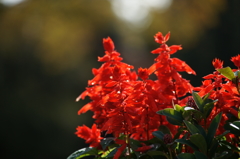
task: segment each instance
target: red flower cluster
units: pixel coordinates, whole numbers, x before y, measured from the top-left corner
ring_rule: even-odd
[[[240,97],[238,87],[240,81],[236,80],[237,81],[233,81],[220,74],[218,70],[223,68],[223,62],[218,59],[214,59],[212,63],[216,70],[212,73],[202,78],[206,79],[202,82],[202,86],[194,88],[195,91],[199,91],[199,95],[202,96],[206,95],[207,93],[211,93],[210,94],[209,98],[213,100],[217,100],[213,109],[206,124],[209,125],[212,120],[218,113],[223,112],[222,118],[217,134],[221,134],[225,131],[223,127],[226,122],[229,118],[227,115],[231,114],[237,118],[238,118],[238,109],[240,105]],[[234,57],[233,56],[231,60],[239,69],[240,59],[240,55]],[[228,134],[228,137],[232,135]],[[232,70],[235,71],[237,70]]]
[[[172,107],[173,104],[185,105],[188,99],[185,97],[187,93],[191,93],[193,89],[190,83],[179,74],[179,72],[186,72],[190,74],[195,74],[195,72],[183,61],[177,58],[171,58],[170,55],[182,49],[181,46],[177,45],[168,46],[166,43],[170,36],[170,32],[163,37],[162,33],[158,33],[154,36],[156,42],[160,44],[160,47],[152,51],[153,54],[158,54],[153,65],[148,68],[139,68],[137,73],[133,70],[133,66],[123,63],[119,53],[115,49],[113,41],[108,37],[107,39],[103,39],[103,44],[105,51],[105,56],[97,58],[99,62],[104,62],[100,68],[92,70],[94,77],[93,79],[88,81],[88,86],[86,89],[76,100],[84,99],[86,96],[90,96],[91,102],[82,107],[79,111],[78,114],[84,113],[89,110],[93,111],[94,114],[95,124],[92,129],[88,128],[85,126],[79,126],[76,133],[78,136],[84,139],[94,147],[97,147],[101,138],[99,132],[106,132],[106,134],[112,134],[117,138],[122,134],[128,137],[124,140],[117,139],[116,142],[120,142],[122,146],[117,154],[120,154],[126,146],[129,137],[140,141],[144,141],[153,138],[152,132],[156,131],[160,125],[164,125],[171,129],[173,134],[177,131],[176,126],[169,124],[164,116],[157,115],[156,111],[166,108]],[[149,77],[151,74],[155,74],[158,80],[150,80]],[[88,133],[95,133],[90,136]]]

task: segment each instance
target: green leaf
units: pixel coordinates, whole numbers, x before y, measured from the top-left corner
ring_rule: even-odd
[[[183,112],[183,107],[179,106],[181,105],[175,104],[174,107],[175,110],[181,113]]]
[[[208,99],[210,95],[210,93],[207,93],[203,98],[203,103],[206,104],[207,103],[209,99]]]
[[[208,157],[204,154],[202,152],[196,151],[194,152],[196,159],[208,159]]]
[[[160,125],[159,129],[162,133],[163,131],[163,134],[171,134],[171,132],[168,127],[164,125]]]
[[[212,158],[215,154],[219,145],[219,142],[214,138],[208,152],[210,152],[208,154],[209,158]]]
[[[191,122],[184,120],[184,122],[191,134],[201,133],[196,126],[194,126]]]
[[[137,148],[142,146],[142,143],[141,145],[140,141],[132,139],[131,137],[130,139],[130,143],[129,141],[130,147],[134,150],[138,149]]]
[[[174,119],[176,118],[172,118],[168,116],[166,118],[169,123],[173,125],[175,125],[182,126],[182,122],[179,122],[181,121]]]
[[[203,115],[200,111],[193,109],[191,109],[185,110],[185,108],[189,108],[187,107],[185,107],[184,110],[182,114],[182,115],[184,119],[185,120],[190,121],[194,120],[193,119],[197,121],[201,121],[202,117],[203,119]]]
[[[240,119],[240,108],[239,106],[238,113],[238,119]]]
[[[152,135],[158,138],[158,139],[163,140],[164,134],[160,131],[155,131],[151,134],[154,134]]]
[[[164,157],[168,158],[168,155],[162,151],[148,151],[147,154],[152,157],[153,156],[166,156]]]
[[[220,113],[219,114],[215,116],[210,125],[208,129],[207,137],[207,141],[208,147],[211,145],[213,139],[219,125],[221,119],[222,113],[222,112]]]
[[[206,132],[202,126],[200,125],[195,125],[197,129],[198,129],[200,133],[205,139],[206,141],[206,135],[207,137]]]
[[[224,127],[225,129],[230,131],[232,133],[238,136],[240,136],[240,121],[235,121],[232,123],[228,123],[224,125]]]
[[[234,150],[236,152],[240,152],[240,150],[238,149],[239,148],[234,145],[226,141],[220,141],[219,144],[220,146],[224,146],[226,151],[226,148],[230,150]]]
[[[190,141],[189,140],[181,139],[176,139],[175,141],[180,143],[185,144],[191,147],[193,150],[198,151],[198,147]]]
[[[178,155],[177,158],[180,159],[196,159],[194,154],[188,153],[182,153]]]
[[[76,151],[70,155],[67,159],[78,159],[88,156],[93,155],[97,155],[98,154],[98,150],[95,148],[89,147],[87,148],[83,148],[79,150]]]
[[[207,144],[205,138],[200,134],[195,134],[190,136],[190,141],[194,144],[205,154],[207,153]]]
[[[172,108],[166,108],[164,109],[157,112],[157,113],[161,115],[165,115],[166,116],[174,119],[180,122],[182,122],[183,118],[182,119],[182,114],[181,113],[177,111]]]
[[[226,67],[224,68],[216,70],[219,72],[228,79],[233,81],[235,78],[235,77],[234,73],[230,67]]]
[[[215,159],[225,159],[226,156],[228,156],[229,152],[226,151],[222,152],[219,156],[212,158]]]
[[[226,131],[219,135],[214,138],[219,139],[223,137],[231,131],[227,130]]]
[[[116,153],[117,152],[119,147],[113,147],[113,148],[107,151],[107,156],[105,156],[109,158],[110,157],[114,157]]]
[[[102,139],[100,143],[102,147],[103,151],[104,150],[108,147],[110,143],[114,141],[114,138],[110,137],[112,138],[106,138]]]
[[[195,92],[194,93],[193,91],[192,96],[197,106],[202,113],[203,111],[203,101],[201,97]]]
[[[213,101],[215,102],[212,102],[205,104],[203,110],[204,118],[207,119],[211,112],[214,107],[214,103],[217,101]]]

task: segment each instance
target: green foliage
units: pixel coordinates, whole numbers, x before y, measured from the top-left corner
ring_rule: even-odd
[[[88,156],[94,155],[98,155],[98,150],[95,148],[87,147],[89,148],[83,148],[79,150],[76,151],[70,155],[67,159],[78,159]]]

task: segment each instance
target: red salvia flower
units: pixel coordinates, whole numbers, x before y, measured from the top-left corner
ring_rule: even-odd
[[[236,56],[231,58],[231,60],[234,64],[236,67],[240,68],[240,55],[238,55]]]
[[[148,73],[148,69],[139,68],[138,71],[138,75],[141,79],[145,80],[148,79],[149,74]]]
[[[237,118],[238,118],[238,114],[237,111],[240,105],[240,97],[236,87],[235,83],[234,83],[222,75],[217,71],[212,72],[214,73],[203,77],[205,80],[202,85],[203,86],[195,88],[195,90],[199,91],[199,95],[202,96],[207,95],[205,94],[210,93],[210,97],[209,98],[213,100],[217,100],[213,109],[207,121],[207,126],[209,126],[212,120],[218,113],[223,112],[222,118],[220,122],[220,124],[217,131],[217,134],[222,134],[225,130],[223,126],[224,126],[226,121],[229,120],[229,114],[231,114]],[[223,62],[218,59],[213,60],[213,65],[215,69],[221,69],[223,64]],[[237,56],[231,59],[238,68],[239,57]],[[226,136],[229,142],[231,141],[231,134],[227,134]]]
[[[163,36],[161,32],[158,32],[154,37],[156,42],[160,44],[164,44],[165,43],[169,40],[170,36],[170,32],[168,33],[164,36]]]
[[[223,61],[220,60],[216,58],[212,61],[212,63],[215,69],[219,69],[223,68]]]
[[[172,58],[169,56],[177,51],[183,49],[178,45],[168,46],[166,43],[170,36],[170,32],[163,37],[162,33],[159,33],[154,36],[156,42],[160,44],[160,47],[151,53],[157,53],[158,55],[155,59],[155,63],[147,69],[141,68],[138,69],[138,75],[133,70],[132,72],[133,66],[123,63],[119,53],[115,51],[114,44],[110,38],[103,39],[103,43],[105,51],[105,55],[102,57],[98,57],[98,62],[104,62],[100,68],[91,70],[94,76],[94,79],[88,81],[88,86],[84,92],[75,100],[77,101],[83,99],[87,96],[92,100],[78,111],[78,114],[84,113],[89,110],[93,111],[95,122],[98,126],[97,130],[95,125],[92,129],[85,127],[78,127],[77,135],[85,140],[93,146],[97,146],[100,138],[99,135],[96,140],[92,140],[92,136],[91,133],[95,133],[95,137],[101,132],[106,132],[106,134],[113,134],[115,138],[117,138],[122,134],[139,141],[145,141],[153,138],[152,132],[158,130],[159,126],[162,125],[169,127],[174,135],[177,130],[177,126],[169,124],[165,116],[161,116],[156,113],[159,110],[166,108],[172,107],[172,101],[176,104],[185,105],[187,99],[184,98],[186,94],[192,92],[193,88],[190,83],[179,74],[179,72],[186,72],[190,74],[196,74],[194,70],[189,67],[185,62],[176,58]],[[121,145],[118,150],[114,158],[118,158],[120,156],[127,146],[126,141],[120,140],[116,139],[116,143]],[[149,79],[149,76],[154,73],[158,79],[154,81]],[[151,147],[145,147],[140,150],[146,149]],[[138,80],[139,76],[142,80]]]
[[[115,47],[113,42],[111,38],[109,37],[105,39],[103,39],[103,41],[104,49],[110,53],[113,52]]]
[[[91,129],[84,125],[82,126],[78,126],[77,128],[77,132],[75,133],[77,136],[86,140],[86,143],[90,144],[90,147],[96,147],[100,146],[100,140],[103,138],[99,135],[101,134],[99,129],[97,129],[96,124],[93,124],[92,128]]]

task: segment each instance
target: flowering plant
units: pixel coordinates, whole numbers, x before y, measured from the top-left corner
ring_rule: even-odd
[[[84,92],[75,100],[79,101],[87,96],[92,100],[78,111],[79,115],[89,110],[94,113],[93,117],[95,121],[91,128],[84,125],[77,127],[76,135],[81,138],[85,139],[90,146],[79,150],[70,155],[67,159],[78,159],[87,156],[93,156],[97,159],[104,158],[128,158],[145,159],[156,158],[171,159],[176,158],[183,159],[207,159],[212,158],[216,159],[233,158],[239,158],[240,115],[239,111],[240,99],[240,55],[232,57],[231,61],[237,66],[237,69],[232,69],[228,67],[223,68],[223,62],[217,58],[212,61],[215,71],[211,74],[203,77],[204,81],[200,87],[193,87],[189,82],[181,76],[179,72],[184,72],[195,75],[195,71],[183,61],[177,58],[172,58],[170,56],[183,48],[179,45],[175,45],[169,46],[165,43],[169,40],[170,32],[165,35],[158,33],[154,36],[156,42],[160,44],[159,48],[155,49],[150,53],[157,54],[153,64],[148,68],[139,68],[137,72],[133,71],[133,66],[123,63],[119,53],[115,49],[113,41],[109,37],[103,40],[103,44],[105,51],[105,55],[97,60],[104,63],[97,69],[91,69],[94,75],[93,79],[88,81],[88,86]],[[149,75],[155,75],[157,80],[150,80]],[[107,137],[108,133],[112,137]]]

